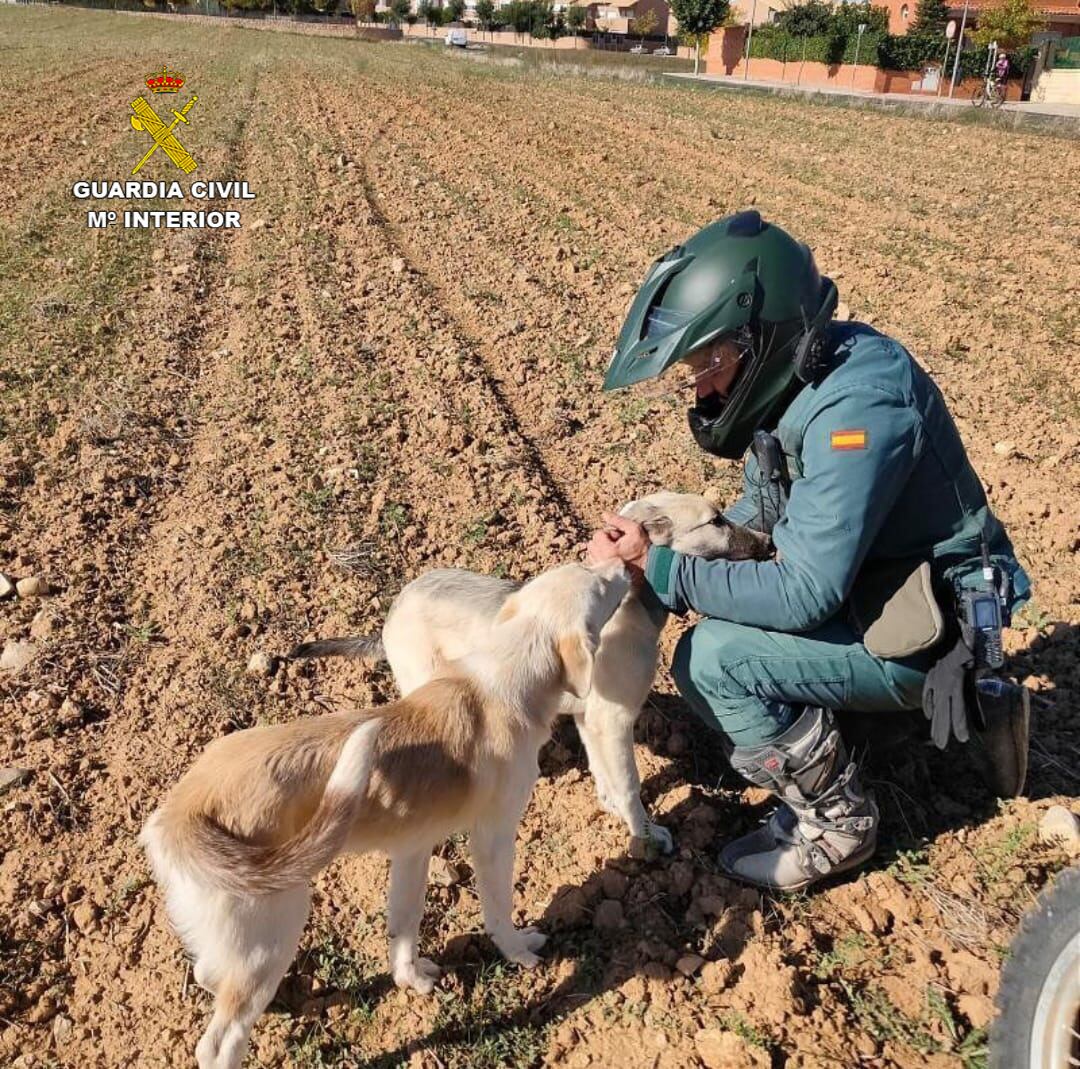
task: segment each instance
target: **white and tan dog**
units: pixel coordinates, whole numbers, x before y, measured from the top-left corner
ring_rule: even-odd
[[[516,829],[538,774],[537,758],[567,691],[584,699],[591,689],[599,635],[629,588],[623,566],[570,564],[542,574],[506,598],[467,657],[442,665],[439,674],[392,705],[360,713],[337,714],[237,732],[212,743],[148,820],[140,837],[165,896],[169,915],[194,960],[194,979],[215,994],[214,1014],[195,1051],[200,1069],[239,1069],[253,1028],[294,956],[309,911],[311,878],[341,852],[383,851],[391,857],[388,921],[391,971],[396,984],[429,994],[440,970],[416,952],[429,863],[434,846],[455,831],[468,829],[486,929],[503,956],[526,967],[535,966],[544,935],[512,925],[512,877]]]
[[[658,658],[658,642],[665,618],[663,613],[649,613],[636,592],[630,591],[602,632],[592,688],[587,697],[566,694],[561,712],[575,717],[602,807],[625,822],[632,838],[645,840],[666,853],[673,845],[669,831],[651,820],[640,799],[640,780],[633,752],[633,727],[653,684]],[[442,670],[442,666],[481,646],[503,603],[520,588],[516,582],[455,569],[437,569],[407,584],[392,604],[380,638],[329,639],[300,645],[289,656],[300,659],[336,655],[374,660],[386,656],[402,695],[407,695]],[[621,514],[642,523],[653,543],[704,558],[749,559],[769,556],[769,537],[728,522],[708,500],[698,495],[659,492],[624,505]]]

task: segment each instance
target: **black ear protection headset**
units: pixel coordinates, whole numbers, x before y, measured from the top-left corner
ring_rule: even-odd
[[[804,312],[804,331],[796,345],[793,357],[793,363],[796,375],[801,382],[808,383],[816,380],[825,369],[823,363],[825,329],[835,313],[838,301],[838,290],[831,279],[823,278],[824,294],[822,302],[817,312],[811,320],[806,320]]]

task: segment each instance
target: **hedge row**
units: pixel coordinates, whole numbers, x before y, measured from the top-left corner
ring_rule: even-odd
[[[775,30],[771,27],[760,27],[753,33],[750,51],[751,57],[768,58],[789,62],[805,60],[830,64],[854,63],[858,36],[822,35],[807,37],[798,37]],[[858,47],[859,63],[873,63],[882,35],[865,33]]]
[[[934,36],[929,37],[915,34],[901,36],[888,35],[878,44],[877,65],[888,70],[918,70],[930,64],[939,63],[945,59],[945,40]],[[963,77],[982,77],[988,68],[989,52],[987,48],[977,48],[960,51],[959,73]],[[1009,52],[1011,76],[1021,76],[1027,68],[1036,52],[1033,48]],[[955,57],[955,51],[949,50],[947,68],[951,72]]]
[[[900,71],[920,70],[929,65],[942,62],[945,57],[945,37],[926,37],[914,34],[898,35],[864,33],[861,43],[857,45],[857,34],[843,35],[838,34],[797,37],[771,26],[763,26],[755,30],[751,41],[750,54],[752,58],[768,58],[784,62],[813,61],[833,65],[854,63],[857,46],[860,64],[872,64],[884,69]],[[959,72],[961,77],[980,77],[986,69],[988,52],[986,48],[961,51]],[[1011,56],[1011,73],[1019,75],[1026,69],[1032,49]],[[951,73],[955,53],[950,51],[947,68]]]

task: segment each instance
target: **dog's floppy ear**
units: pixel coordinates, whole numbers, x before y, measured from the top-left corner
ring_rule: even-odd
[[[515,616],[518,610],[517,602],[515,596],[512,595],[504,601],[495,618],[495,623],[498,624],[506,623]]]
[[[596,643],[584,632],[574,632],[559,638],[557,646],[558,654],[561,662],[566,689],[577,698],[585,699],[591,691]]]
[[[620,513],[625,517],[641,524],[644,528],[652,544],[659,545],[669,545],[672,539],[674,528],[672,519],[653,504],[641,501],[635,501],[626,506]]]
[[[672,540],[674,526],[670,517],[659,513],[646,520],[642,524],[652,544],[663,546],[669,545]]]

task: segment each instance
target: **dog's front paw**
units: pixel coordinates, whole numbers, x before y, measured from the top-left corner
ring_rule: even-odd
[[[416,958],[411,962],[396,969],[393,974],[394,981],[397,987],[411,989],[423,995],[428,995],[433,991],[435,983],[441,975],[442,969],[428,958]]]
[[[532,926],[515,930],[510,934],[492,938],[499,950],[506,959],[529,969],[535,968],[541,960],[536,953],[547,941],[547,936]]]

